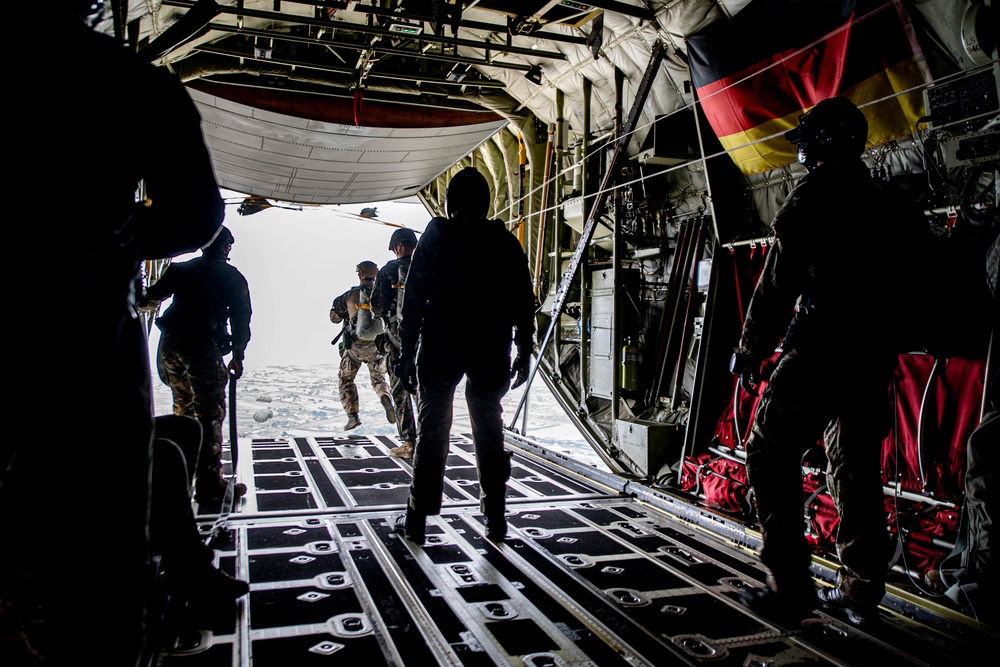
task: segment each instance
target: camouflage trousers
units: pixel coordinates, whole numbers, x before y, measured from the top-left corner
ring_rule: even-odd
[[[402,441],[416,444],[417,432],[411,397],[409,393],[404,387],[402,381],[393,374],[392,369],[399,357],[398,349],[389,344],[386,362],[390,378],[391,394],[393,399],[398,437]]]
[[[885,592],[884,584],[891,554],[884,516],[880,458],[882,442],[889,432],[893,413],[888,391],[895,362],[894,355],[837,354],[832,346],[804,354],[797,348],[786,349],[764,390],[746,446],[748,477],[753,490],[763,538],[761,561],[768,567],[778,587],[799,585],[808,579],[811,554],[804,534],[809,528],[805,515],[801,466],[802,453],[824,439],[828,461],[827,482],[840,518],[836,549],[841,562],[837,583],[847,596],[863,604],[878,604]]]
[[[967,449],[966,496],[969,530],[969,546],[966,556],[969,579],[977,581],[992,593],[997,581],[992,553],[995,540],[995,524],[997,509],[996,473],[997,469],[997,444],[1000,440],[1000,409],[995,409],[985,414],[980,424],[969,437]]]
[[[362,341],[354,340],[351,345],[342,355],[339,370],[339,391],[341,403],[346,413],[354,413],[359,411],[359,398],[355,379],[362,365],[367,365],[372,386],[378,396],[391,395],[390,389],[385,379],[386,369],[385,357],[380,354],[373,341]]]
[[[228,372],[223,359],[213,346],[197,345],[163,332],[160,339],[157,357],[158,376],[171,388],[173,399],[173,414],[195,417],[202,425],[202,442],[196,469],[196,476],[211,477],[205,473],[215,473],[221,468],[222,426],[226,411],[226,388],[228,381]]]

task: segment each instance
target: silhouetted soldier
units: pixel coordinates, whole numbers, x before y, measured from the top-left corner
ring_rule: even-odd
[[[761,613],[790,620],[800,619],[816,607],[817,597],[810,573],[811,555],[803,530],[802,453],[827,433],[828,484],[840,516],[836,547],[841,561],[837,587],[821,590],[819,602],[826,607],[843,610],[851,622],[863,624],[877,619],[888,567],[888,539],[883,512],[880,445],[889,432],[892,416],[889,389],[903,332],[897,328],[907,319],[907,307],[913,303],[904,267],[912,244],[931,233],[921,212],[885,182],[873,179],[860,156],[866,146],[868,127],[864,114],[847,98],[835,97],[818,102],[785,137],[798,146],[799,160],[809,171],[792,190],[771,224],[777,241],[771,249],[749,305],[739,345],[730,367],[752,392],[763,361],[773,355],[780,340],[781,354],[761,399],[746,446],[748,478],[752,486],[763,536],[762,561],[769,571],[768,587],[744,591],[744,602]],[[848,219],[863,235],[851,245],[832,242]]]
[[[36,249],[44,264],[24,270],[5,268],[9,311],[18,321],[16,352],[7,356],[8,371],[37,417],[12,419],[5,436],[0,501],[0,532],[3,536],[0,590],[6,622],[16,628],[19,612],[40,604],[41,623],[29,623],[24,651],[40,650],[48,665],[133,665],[142,658],[152,575],[149,558],[148,525],[153,419],[147,338],[133,304],[141,259],[164,258],[195,250],[211,240],[223,220],[223,204],[203,139],[197,109],[175,76],[142,60],[113,39],[95,32],[83,21],[101,7],[100,3],[63,1],[19,4],[12,19],[18,25],[45,25],[45,35],[59,45],[58,85],[32,67],[18,69],[9,88],[23,131],[14,143],[13,202],[6,240],[15,250]],[[77,406],[61,401],[61,393],[79,396]]]
[[[222,426],[226,413],[226,390],[230,373],[238,380],[242,375],[246,348],[251,336],[250,323],[252,312],[248,283],[240,271],[227,262],[235,239],[229,229],[223,226],[214,240],[202,250],[202,256],[185,262],[172,263],[160,278],[146,289],[141,305],[142,311],[154,311],[167,298],[172,297],[171,304],[156,321],[161,334],[157,352],[157,368],[161,380],[171,388],[174,414],[196,417],[201,424],[203,435],[195,476],[195,498],[202,503],[217,504],[222,500],[228,483],[224,476],[221,458],[223,436]],[[245,495],[245,484],[234,484],[234,497]],[[227,365],[223,357],[231,353],[231,359]]]
[[[384,319],[386,333],[378,339],[385,354],[390,375],[392,396],[394,402],[398,436],[402,442],[400,446],[390,449],[390,455],[408,460],[413,457],[417,434],[410,394],[392,370],[399,359],[399,339],[398,326],[405,294],[405,283],[413,251],[417,243],[416,233],[409,229],[396,229],[390,237],[389,249],[397,256],[380,269],[373,286],[370,304],[373,317]]]
[[[399,328],[401,350],[395,373],[418,399],[418,433],[407,512],[396,519],[395,528],[407,538],[422,544],[427,516],[440,514],[455,389],[464,376],[480,485],[480,501],[489,540],[502,540],[506,534],[505,502],[506,484],[511,472],[510,454],[504,448],[501,400],[508,390],[526,381],[533,346],[535,301],[526,257],[515,236],[506,229],[502,221],[486,219],[491,198],[487,181],[475,168],[467,167],[451,178],[446,197],[447,218],[432,218],[414,251],[406,281],[406,292]],[[512,365],[510,356],[512,341],[518,353]]]

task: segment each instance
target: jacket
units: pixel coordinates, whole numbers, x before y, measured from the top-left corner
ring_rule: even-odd
[[[921,308],[919,299],[928,286],[922,284],[920,260],[932,235],[922,212],[899,190],[882,181],[873,179],[861,159],[821,163],[797,183],[777,213],[771,226],[776,240],[768,254],[746,314],[740,346],[759,361],[771,356],[783,337],[786,348],[793,336],[797,345],[836,347],[848,354],[864,350],[871,352],[894,351],[905,344],[902,340],[915,329],[914,319]],[[854,233],[845,233],[845,222]]]
[[[188,340],[191,345],[214,345],[220,354],[225,354],[226,347],[231,343],[233,360],[243,361],[246,348],[251,336],[250,323],[252,312],[248,284],[244,276],[223,258],[211,258],[203,256],[184,262],[171,264],[157,282],[148,287],[139,305],[142,311],[155,310],[164,299],[173,296],[171,304],[157,320],[157,325],[163,332]],[[227,330],[227,323],[231,330],[231,335]]]
[[[520,354],[529,355],[533,347],[535,300],[526,256],[517,240],[499,220],[450,218],[436,217],[430,221],[413,253],[406,281],[406,292],[398,329],[402,358],[414,358],[418,344],[432,355],[463,357],[470,355],[492,358],[509,353],[512,340]]]

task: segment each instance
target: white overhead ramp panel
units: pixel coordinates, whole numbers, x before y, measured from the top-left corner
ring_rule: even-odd
[[[318,121],[257,109],[193,89],[188,89],[201,114],[206,143],[212,153],[216,176],[220,187],[238,192],[250,192],[270,199],[307,204],[341,204],[386,201],[414,195],[427,183],[506,125],[503,120],[453,127],[403,128],[365,127]]]

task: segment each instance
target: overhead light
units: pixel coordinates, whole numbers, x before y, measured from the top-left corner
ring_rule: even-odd
[[[446,75],[446,80],[453,83],[458,83],[464,80],[468,73],[469,69],[468,67],[463,71],[459,71],[459,66],[456,64]]]
[[[396,16],[392,16],[388,25],[388,31],[405,35],[418,36],[422,33],[422,22],[412,20]]]
[[[269,41],[268,46],[264,47],[258,45],[256,36],[254,42],[254,57],[261,59],[271,59],[272,55],[273,39]]]
[[[542,25],[541,21],[537,18],[524,16],[515,17],[508,18],[508,32],[512,35],[530,35],[538,30]]]
[[[530,66],[530,68],[524,75],[526,79],[537,85],[541,85],[542,79],[542,75],[541,68],[538,64]]]

